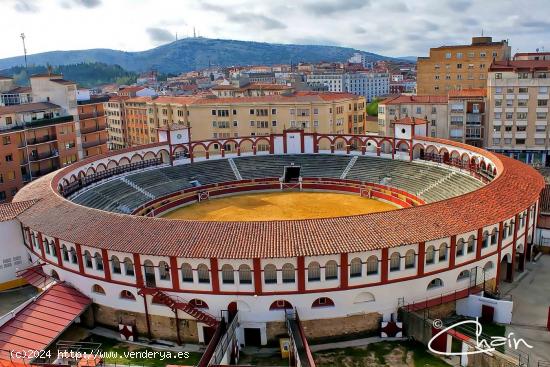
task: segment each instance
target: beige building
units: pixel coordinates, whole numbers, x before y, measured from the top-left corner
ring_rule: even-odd
[[[392,122],[408,116],[427,120],[429,122],[428,131],[428,136],[446,138],[449,134],[447,121],[448,111],[448,98],[445,96],[427,96],[399,95],[401,96],[387,98],[379,103],[378,108],[378,132],[382,135],[393,136],[393,129]]]
[[[473,89],[453,90],[449,92],[448,101],[448,124],[449,136],[445,138],[483,148],[486,128],[486,116],[485,112],[486,92],[486,88],[477,88]]]
[[[512,51],[506,40],[493,42],[492,37],[473,37],[470,45],[443,46],[430,49],[429,57],[419,57],[417,63],[417,95],[445,95],[452,90],[486,88],[488,68],[493,60],[501,61],[509,59]]]
[[[490,66],[487,88],[488,130],[487,148],[513,157],[528,163],[535,164],[539,163],[545,165],[550,163],[547,156],[549,148],[548,129],[549,116],[550,60],[515,60],[511,61],[495,62]]]
[[[209,97],[176,97],[136,98],[126,101],[126,117],[128,129],[128,144],[133,145],[156,142],[156,129],[171,124],[180,124],[191,125],[192,140],[203,140],[215,138],[229,138],[266,135],[273,133],[282,133],[284,129],[299,128],[309,132],[330,133],[339,134],[350,133],[363,134],[366,129],[365,109],[366,105],[364,97],[343,93],[297,92],[290,95],[277,95],[256,97],[223,98]]]
[[[131,97],[124,96],[114,96],[109,99],[109,101],[104,103],[104,108],[107,119],[107,123],[108,139],[107,144],[110,150],[116,150],[121,149],[127,146],[127,131],[125,113],[125,101]]]

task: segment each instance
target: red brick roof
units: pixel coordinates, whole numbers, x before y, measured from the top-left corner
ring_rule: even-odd
[[[542,177],[536,170],[518,161],[463,144],[432,138],[422,138],[428,141],[450,144],[484,154],[493,160],[501,174],[490,183],[478,190],[455,198],[417,207],[386,212],[335,218],[262,222],[208,222],[141,217],[107,212],[78,205],[59,196],[53,189],[64,171],[45,176],[22,188],[16,197],[15,201],[42,199],[18,216],[23,224],[43,233],[76,243],[125,252],[158,255],[199,258],[217,257],[222,258],[287,257],[332,254],[370,250],[441,238],[470,231],[508,219],[536,202],[544,185]],[[75,165],[66,168],[73,170]]]
[[[406,116],[407,117],[402,118],[398,120],[392,121],[392,123],[396,124],[396,123],[400,124],[411,125],[421,125],[426,124],[429,122],[427,120],[420,118],[418,118]]]
[[[486,97],[487,93],[487,92],[486,88],[473,88],[469,89],[455,90],[450,90],[448,94],[449,98],[471,97]]]
[[[380,102],[380,105],[388,105],[411,104],[447,104],[448,100],[447,96],[443,96],[427,95],[423,96],[409,95],[398,95],[400,96],[392,97],[388,98]]]
[[[36,103],[31,103],[15,105],[5,106],[0,107],[0,115],[17,113],[34,112],[49,110],[54,109],[61,109],[61,107],[55,104],[48,102],[34,102]]]
[[[19,214],[26,210],[34,204],[37,200],[29,200],[31,201],[14,202],[12,203],[0,204],[0,222],[12,220],[16,218]]]
[[[550,71],[550,60],[507,60],[503,61],[493,61],[488,71],[533,71],[537,70],[544,71]]]

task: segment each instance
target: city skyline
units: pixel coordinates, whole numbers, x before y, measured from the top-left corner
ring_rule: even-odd
[[[289,3],[282,1],[261,3],[244,0],[227,1],[221,4],[210,1],[189,0],[182,2],[169,1],[153,2],[149,0],[107,2],[103,0],[2,0],[0,9],[6,16],[1,58],[23,55],[20,33],[27,35],[27,50],[29,54],[58,50],[72,50],[96,48],[108,48],[130,51],[146,50],[175,40],[176,36],[183,38],[195,34],[210,38],[233,39],[277,43],[316,44],[351,47],[388,56],[425,56],[433,45],[465,43],[472,35],[490,35],[496,40],[509,39],[513,52],[543,49],[549,33],[550,23],[542,17],[532,14],[531,8],[517,8],[511,0],[503,2],[466,0],[456,1],[442,1],[426,0],[407,3],[398,0],[382,2],[358,0],[314,2],[304,1]],[[540,15],[550,9],[550,4],[540,1],[533,1]],[[47,31],[43,29],[44,18],[50,18]],[[339,31],[328,33],[326,29],[334,29]],[[151,6],[157,11],[151,12]]]

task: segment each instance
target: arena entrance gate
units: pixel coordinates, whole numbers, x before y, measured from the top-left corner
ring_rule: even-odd
[[[285,189],[285,188],[289,189],[298,188],[302,190],[301,166],[299,166],[292,164],[284,167],[283,176],[279,178],[281,190]]]

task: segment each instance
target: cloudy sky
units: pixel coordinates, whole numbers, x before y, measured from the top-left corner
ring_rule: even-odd
[[[145,50],[174,40],[177,32],[179,38],[192,35],[194,26],[200,35],[205,37],[285,43],[320,44],[347,46],[391,56],[426,55],[429,47],[468,42],[472,35],[480,35],[482,31],[496,39],[509,39],[513,51],[531,51],[544,47],[550,52],[550,1],[545,0],[418,0],[140,0],[0,0],[0,12],[2,19],[0,58],[22,55],[20,33],[25,32],[27,39],[27,49],[30,54],[46,51],[97,48],[109,48],[131,51]]]

